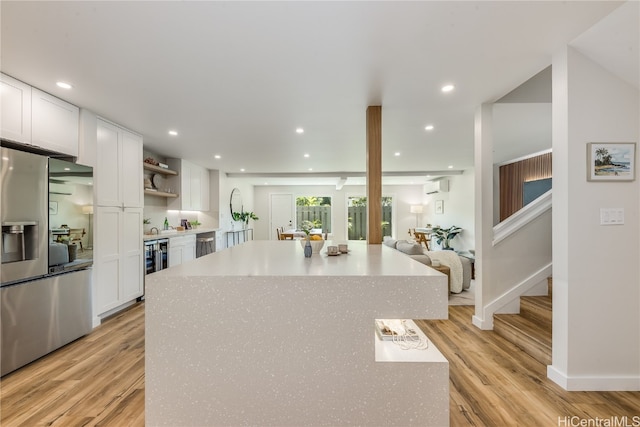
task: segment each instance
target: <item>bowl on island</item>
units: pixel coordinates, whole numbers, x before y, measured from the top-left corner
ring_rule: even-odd
[[[319,254],[321,249],[323,248],[325,241],[323,240],[309,240],[310,243],[312,247],[312,254]],[[307,240],[306,238],[303,238],[299,240],[302,247],[304,248],[306,244]]]

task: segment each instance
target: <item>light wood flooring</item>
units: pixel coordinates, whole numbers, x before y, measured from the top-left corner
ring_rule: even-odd
[[[144,302],[106,321],[89,335],[1,379],[0,426],[144,426]],[[450,362],[450,419],[453,426],[558,426],[558,417],[599,418],[617,416],[640,417],[640,392],[566,392],[546,378],[546,367],[491,331],[481,331],[470,324],[473,306],[450,306],[450,320],[417,321]]]

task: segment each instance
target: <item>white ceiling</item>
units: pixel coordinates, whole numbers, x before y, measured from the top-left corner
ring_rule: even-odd
[[[309,174],[309,169],[326,175],[315,182],[334,184],[344,173],[365,171],[365,112],[368,105],[383,106],[383,168],[387,173],[417,171],[416,176],[396,177],[394,183],[423,181],[429,171],[468,169],[473,166],[473,115],[480,103],[496,101],[550,65],[552,55],[619,6],[615,1],[413,2],[269,2],[95,2],[22,2],[1,1],[1,71],[143,134],[146,148],[166,156],[181,157],[210,168],[236,174],[242,167],[256,184],[292,183],[292,179],[275,177],[280,173]],[[593,59],[605,58],[612,70],[638,87],[638,3],[634,1],[611,25],[600,25],[583,36],[577,48]],[[510,147],[527,145],[526,137],[513,142],[514,134],[539,134],[538,122],[548,122],[550,108],[526,103],[509,111],[504,103],[500,115],[520,127],[505,132]],[[69,81],[75,88],[68,92],[54,86],[57,80]],[[457,89],[446,95],[439,90],[446,83],[454,83]],[[178,137],[168,136],[168,129],[177,129]],[[542,110],[542,117],[533,120],[531,114]],[[432,132],[423,130],[428,123],[436,126]],[[304,134],[296,134],[296,127],[304,127]],[[298,177],[293,183],[309,182]],[[609,48],[613,36],[616,49]]]

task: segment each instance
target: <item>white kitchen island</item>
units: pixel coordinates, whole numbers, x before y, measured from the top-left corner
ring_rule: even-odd
[[[447,319],[448,277],[384,245],[368,245],[363,242],[349,242],[350,253],[332,257],[326,256],[326,248],[306,259],[298,241],[251,241],[148,276],[146,290],[146,387],[146,425],[151,426],[211,426],[216,425],[303,426],[338,425],[403,426],[443,426],[449,423],[448,362],[431,342],[427,350],[400,350],[392,342],[379,343],[374,331],[374,319]]]

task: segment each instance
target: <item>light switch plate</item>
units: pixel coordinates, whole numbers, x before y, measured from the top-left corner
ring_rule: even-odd
[[[620,225],[624,224],[624,208],[600,208],[600,225]]]

